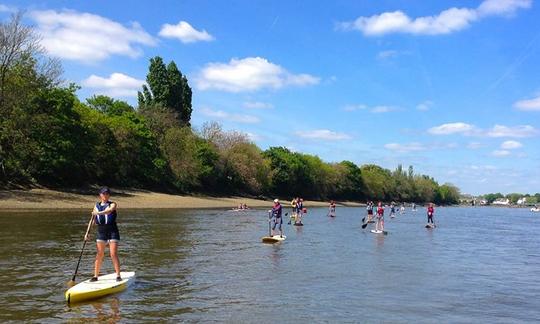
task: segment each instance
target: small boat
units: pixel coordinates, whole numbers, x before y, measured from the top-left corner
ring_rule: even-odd
[[[538,207],[534,207],[529,210],[532,212],[540,212],[540,208]]]

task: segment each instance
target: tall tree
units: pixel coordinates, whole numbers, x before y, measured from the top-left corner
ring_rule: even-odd
[[[175,114],[177,119],[182,126],[190,126],[190,122],[192,109],[192,92],[187,79],[181,72],[173,60],[166,66],[161,57],[158,56],[150,59],[149,71],[147,77],[147,82],[148,86],[143,85],[142,92],[138,93],[139,108],[150,109],[158,107],[170,109]]]

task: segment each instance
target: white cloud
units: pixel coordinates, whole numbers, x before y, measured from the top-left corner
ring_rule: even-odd
[[[475,150],[483,147],[484,145],[482,143],[478,142],[471,142],[469,143],[468,143],[466,147],[469,149]]]
[[[496,157],[505,157],[510,155],[510,151],[506,150],[494,150],[493,152],[492,150],[492,155]]]
[[[538,135],[539,131],[532,126],[528,125],[520,125],[512,127],[501,125],[495,125],[494,127],[486,131],[486,136],[495,138],[502,137],[519,138],[530,137]]]
[[[532,137],[540,134],[539,130],[529,125],[506,126],[497,124],[488,129],[482,129],[478,128],[473,125],[461,122],[454,123],[449,123],[427,129],[429,134],[440,135],[461,134],[467,136],[474,136],[498,138],[500,137],[517,138]]]
[[[525,9],[530,8],[532,4],[532,0],[484,0],[477,9],[479,15],[489,16],[490,15],[510,15],[515,13],[519,9]]]
[[[389,59],[393,57],[395,57],[399,55],[399,52],[395,50],[383,50],[385,51],[380,51],[377,55],[377,59],[382,60]]]
[[[439,126],[433,127],[428,130],[429,133],[436,135],[445,135],[461,133],[465,134],[470,132],[474,130],[474,126],[466,123],[461,122],[457,122],[455,123],[451,123],[443,124]]]
[[[412,142],[414,143],[401,144],[397,143],[393,143],[385,144],[384,147],[389,150],[404,153],[420,151],[426,150],[426,147],[419,143]]]
[[[2,4],[0,4],[0,12],[16,12],[17,10],[16,8]]]
[[[386,12],[368,17],[362,16],[351,22],[342,22],[337,26],[344,30],[356,30],[361,32],[367,36],[376,36],[393,33],[401,33],[430,35],[447,34],[467,28],[472,23],[482,18],[491,16],[508,15],[512,14],[519,9],[525,9],[531,6],[532,0],[484,0],[478,8],[459,8],[453,7],[442,11],[436,15],[411,18],[405,13],[401,11]]]
[[[151,46],[156,45],[156,40],[143,29],[139,24],[135,22],[128,26],[98,15],[67,10],[61,11],[48,10],[44,11],[33,11],[29,13],[29,17],[36,22],[38,31],[42,38],[41,43],[51,55],[65,59],[86,62],[95,62],[104,60],[113,55],[119,55],[134,58],[143,54],[140,45]]]
[[[270,103],[254,101],[247,101],[249,102],[244,102],[243,105],[244,108],[253,109],[272,109],[273,107],[274,106]]]
[[[399,108],[398,107],[383,105],[376,106],[370,107],[368,105],[360,104],[348,104],[350,105],[346,105],[343,109],[344,111],[351,112],[363,110],[369,110],[369,112],[374,113],[386,113],[399,110]]]
[[[263,136],[262,136],[258,134],[247,132],[246,134],[251,141],[256,142],[254,141],[259,141],[263,139]]]
[[[263,58],[259,57],[249,57],[242,59],[232,59],[227,63],[209,63],[201,70],[196,80],[197,87],[201,90],[213,89],[234,92],[255,91],[266,88],[277,89],[287,86],[305,86],[319,83],[320,78],[307,74],[292,74],[282,67]]]
[[[349,104],[351,105],[347,105],[342,109],[345,111],[351,112],[353,111],[364,110],[368,108],[366,105],[362,104]]]
[[[386,113],[394,111],[398,110],[397,109],[396,107],[388,106],[376,106],[370,109],[372,110],[369,110],[373,113]]]
[[[526,99],[518,101],[514,103],[514,107],[519,110],[526,111],[540,111],[540,96],[538,96],[538,97],[530,99]]]
[[[321,140],[333,141],[351,139],[351,136],[347,135],[348,134],[336,132],[325,129],[319,129],[321,130],[305,131],[300,131],[296,132],[296,135],[300,137],[308,139]]]
[[[428,100],[425,101],[421,103],[416,106],[416,109],[420,111],[426,111],[430,110],[434,103],[432,101]]]
[[[510,140],[503,142],[501,145],[501,149],[508,150],[517,149],[523,147],[523,144],[517,141]]]
[[[261,122],[259,118],[255,116],[242,114],[234,114],[230,113],[220,110],[214,110],[206,107],[199,110],[205,116],[221,120],[232,121],[232,122],[252,124]]]
[[[138,91],[146,81],[137,79],[121,73],[113,73],[107,78],[93,75],[82,81],[82,86],[95,89],[97,93],[115,97],[135,97]]]
[[[192,27],[188,22],[184,21],[180,21],[177,25],[165,24],[162,27],[158,35],[167,38],[175,38],[179,40],[183,43],[191,43],[201,41],[211,41],[216,39],[205,30],[199,31]]]

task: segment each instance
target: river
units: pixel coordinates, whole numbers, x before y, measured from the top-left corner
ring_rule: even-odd
[[[386,217],[387,236],[375,235],[361,228],[364,208],[338,208],[335,220],[326,216],[327,209],[311,208],[301,228],[284,224],[287,240],[277,245],[263,245],[259,239],[268,232],[267,213],[262,209],[242,213],[213,210],[119,210],[119,225],[122,237],[120,253],[123,270],[136,271],[137,277],[133,285],[125,292],[88,303],[69,306],[64,302],[63,293],[75,266],[89,214],[78,211],[0,213],[0,322],[18,321],[31,322],[79,322],[94,320],[129,323],[159,321],[176,322],[295,323],[355,322],[498,323],[540,321],[540,215],[524,209],[490,208],[437,208],[435,217],[438,227],[432,230],[425,229],[425,210],[407,211],[393,219]],[[83,258],[78,281],[91,277],[95,247],[90,244]],[[112,272],[111,259],[105,259],[104,272]]]

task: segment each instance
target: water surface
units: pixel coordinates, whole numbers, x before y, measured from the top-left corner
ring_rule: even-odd
[[[82,322],[88,320],[101,320],[127,322],[145,322],[161,320],[175,322],[296,322],[313,323],[336,322],[460,322],[498,323],[540,321],[540,244],[539,233],[540,216],[523,209],[489,208],[440,208],[436,210],[437,229],[428,230],[423,227],[426,220],[422,209],[415,213],[409,211],[393,219],[386,218],[387,236],[375,235],[361,228],[362,208],[338,208],[335,220],[327,217],[327,209],[313,207],[305,218],[305,227],[285,226],[287,241],[273,246],[260,243],[260,237],[267,233],[267,214],[263,210],[240,213],[215,210],[120,210],[119,225],[122,238],[120,253],[123,269],[136,271],[137,278],[133,286],[123,293],[86,304],[67,306],[63,299],[65,284],[73,273],[89,214],[78,212],[0,213],[0,321],[51,322]],[[95,248],[92,242],[84,256],[78,281],[91,277]],[[106,260],[103,272],[112,272],[111,260]]]

